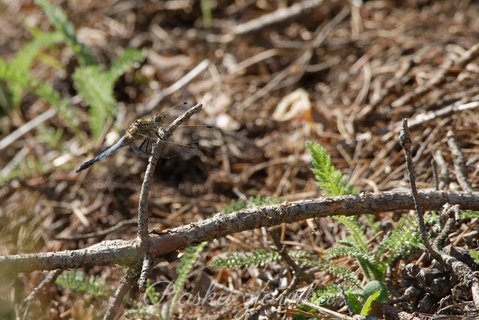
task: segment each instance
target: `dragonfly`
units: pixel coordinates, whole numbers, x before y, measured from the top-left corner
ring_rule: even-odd
[[[159,128],[166,125],[168,121],[169,112],[167,111],[162,113],[145,116],[135,120],[128,128],[122,137],[114,144],[93,158],[80,165],[76,172],[79,172],[88,168],[97,162],[109,156],[121,148],[130,145],[133,151],[139,156],[143,157],[152,155],[151,151],[156,139],[155,136],[161,139],[157,132]],[[198,156],[202,156],[202,152],[194,147],[181,145],[174,143],[169,143],[165,141],[161,141],[160,143],[168,143],[176,152],[189,154]],[[174,109],[180,106],[184,106],[186,103],[171,108]]]

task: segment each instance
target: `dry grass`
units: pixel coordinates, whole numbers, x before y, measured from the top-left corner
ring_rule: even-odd
[[[415,119],[428,112],[436,113],[449,105],[478,101],[479,64],[477,59],[461,63],[479,39],[479,5],[471,1],[368,1],[359,8],[344,1],[327,1],[298,18],[227,39],[211,35],[231,35],[237,25],[274,11],[287,1],[212,1],[212,29],[204,28],[199,1],[91,1],[58,1],[76,26],[79,38],[90,47],[101,62],[108,65],[126,47],[148,49],[147,59],[138,69],[129,71],[116,83],[115,94],[120,104],[118,114],[122,128],[138,116],[154,95],[174,83],[207,58],[210,65],[183,88],[171,92],[162,99],[161,106],[166,108],[182,101],[201,101],[205,108],[195,121],[217,126],[222,132],[205,128],[185,130],[178,139],[185,143],[197,142],[204,155],[200,158],[179,157],[160,161],[151,193],[149,208],[155,227],[165,229],[205,218],[221,210],[232,199],[261,195],[278,196],[288,200],[311,198],[321,195],[314,181],[304,143],[307,139],[317,141],[327,149],[335,165],[362,191],[379,191],[408,188],[404,160],[397,136],[401,118]],[[46,121],[45,127],[63,130],[61,147],[54,148],[41,139],[40,128],[35,129],[18,139],[0,154],[0,167],[5,167],[24,149],[24,161],[38,159],[50,164],[66,157],[66,161],[42,172],[12,179],[0,187],[2,248],[1,253],[30,252],[43,239],[43,251],[80,248],[104,239],[131,238],[137,234],[134,223],[101,237],[72,241],[54,240],[58,236],[75,236],[104,229],[136,216],[142,174],[147,163],[125,149],[95,165],[84,174],[75,174],[73,169],[88,157],[83,142],[68,129],[60,116]],[[218,271],[208,267],[208,262],[220,253],[272,246],[263,230],[253,230],[209,243],[189,279],[187,291],[201,291],[213,281],[232,290],[234,299],[225,307],[199,307],[185,304],[179,306],[177,318],[231,318],[241,314],[247,299],[237,292],[271,290],[282,286],[277,282],[290,280],[289,275],[282,275],[283,264],[271,265],[271,276],[258,270]],[[479,116],[476,108],[437,116],[411,127],[413,155],[419,188],[434,188],[430,159],[442,155],[450,171],[448,190],[460,189],[453,171],[453,157],[447,143],[446,132],[453,131],[465,156],[469,182],[475,190],[479,183]],[[44,30],[51,28],[41,11],[29,1],[7,1],[0,3],[0,57],[9,60],[30,37],[24,24]],[[283,240],[291,248],[320,253],[345,235],[338,225],[326,218],[315,231],[308,222],[283,226]],[[63,46],[49,53],[61,62],[62,70],[54,69],[37,59],[31,73],[47,81],[72,100],[72,105],[86,115],[87,105],[75,96],[71,75],[75,61],[69,49]],[[48,105],[27,94],[21,106],[0,118],[0,133],[2,138],[48,109]],[[93,317],[92,313],[79,301],[68,311],[68,306],[79,297],[64,290],[55,290],[49,312],[51,318]],[[176,262],[153,269],[152,280],[171,279]],[[401,98],[425,87],[441,73],[443,77],[425,92],[413,96],[405,103]],[[102,275],[113,283],[118,279],[116,272],[98,269],[87,273]],[[327,283],[331,278],[324,273],[317,273],[317,283]],[[477,241],[477,232],[468,236],[466,243]],[[21,279],[29,289],[33,280],[25,276]],[[470,226],[461,225],[455,233],[474,229]],[[395,222],[386,214],[383,221],[385,225]],[[101,140],[92,153],[103,149]],[[28,246],[24,228],[29,228]],[[22,218],[31,217],[19,228]],[[344,265],[351,266],[352,260],[344,260]],[[289,114],[280,110],[285,105]],[[88,130],[85,120],[82,130]]]

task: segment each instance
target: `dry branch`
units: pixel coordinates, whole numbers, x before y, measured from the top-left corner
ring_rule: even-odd
[[[467,178],[466,160],[463,153],[458,144],[456,136],[452,130],[448,130],[447,137],[448,145],[454,158],[454,163],[455,173],[458,181],[462,189],[462,190],[470,192],[472,191],[472,187]]]
[[[285,223],[291,223],[308,219],[336,215],[349,215],[370,214],[398,210],[409,210],[414,209],[414,203],[410,193],[405,191],[369,193],[337,197],[323,198],[241,210],[230,214],[218,214],[209,219],[179,227],[157,234],[151,234],[151,253],[155,256],[162,256],[179,248],[222,237],[239,232],[264,227],[270,227]],[[38,270],[48,270],[74,268],[119,264],[124,265],[133,265],[142,259],[145,253],[138,238],[133,240],[121,240],[105,241],[87,248],[83,249],[44,253],[26,254],[0,257],[0,274],[27,272]],[[437,210],[447,203],[460,206],[462,210],[479,210],[479,192],[468,193],[460,192],[448,192],[429,190],[418,191],[418,203],[425,210]]]
[[[445,83],[447,79],[446,76],[453,70],[457,76],[459,74],[458,70],[461,71],[473,60],[479,55],[479,44],[476,44],[473,46],[461,56],[455,60],[449,59],[440,67],[440,71],[428,82],[424,85],[419,87],[412,91],[407,93],[390,104],[393,108],[397,108],[405,105],[411,102],[420,98],[428,93],[433,89]]]
[[[294,19],[297,19],[306,14],[323,3],[323,0],[307,0],[294,4],[289,7],[277,9],[277,10],[246,22],[235,26],[233,30],[227,34],[220,36],[211,36],[207,38],[213,42],[219,41],[220,42],[228,42],[233,41],[236,37],[258,32],[265,28],[281,23],[285,23]]]

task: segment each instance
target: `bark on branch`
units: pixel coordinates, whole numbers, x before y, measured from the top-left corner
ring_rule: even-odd
[[[230,214],[218,214],[211,218],[172,229],[156,234],[151,234],[151,253],[158,257],[174,251],[179,248],[201,242],[223,237],[230,234],[263,227],[270,227],[284,223],[291,223],[315,217],[323,217],[335,215],[346,215],[373,214],[390,211],[414,209],[414,203],[410,192],[406,191],[394,192],[367,193],[339,197],[321,198],[311,200],[280,204],[238,211]],[[82,249],[57,252],[26,254],[0,257],[0,274],[6,275],[11,273],[30,272],[37,270],[48,270],[86,267],[117,264],[130,266],[137,263],[142,259],[145,253],[138,238],[133,240],[120,240],[104,241],[98,244]],[[425,210],[431,210],[440,209],[444,204],[459,205],[462,210],[479,210],[479,192],[470,193],[423,190],[418,193],[418,203]]]

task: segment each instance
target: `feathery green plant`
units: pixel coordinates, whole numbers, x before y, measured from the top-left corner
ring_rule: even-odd
[[[468,219],[479,218],[479,211],[478,211],[465,210],[460,212],[460,219]]]
[[[130,67],[136,65],[145,58],[147,52],[131,49],[127,49],[123,51],[122,55],[113,62],[110,70],[104,71],[102,67],[93,65],[77,68],[73,74],[73,78],[76,89],[84,96],[90,107],[89,124],[95,138],[100,136],[108,118],[115,115],[117,111],[117,103],[114,97],[114,84],[123,73]]]
[[[81,66],[97,65],[96,60],[87,47],[82,43],[78,41],[75,29],[65,13],[59,6],[51,4],[48,0],[35,0],[34,3],[41,8],[47,17],[48,20],[61,35],[64,42],[71,48],[78,60]]]
[[[420,237],[416,231],[417,224],[416,220],[408,216],[403,216],[399,221],[396,228],[390,232],[389,236],[384,237],[378,246],[375,255],[374,250],[369,243],[363,226],[355,216],[336,216],[331,217],[346,227],[350,234],[346,240],[338,241],[341,246],[331,248],[325,251],[323,259],[331,259],[346,256],[355,258],[365,278],[368,282],[362,295],[363,303],[358,304],[358,300],[354,292],[349,290],[343,291],[355,313],[367,315],[372,303],[377,300],[384,301],[387,297],[387,291],[384,281],[384,276],[388,266],[399,256],[409,253],[415,248],[421,247]],[[332,165],[330,157],[322,146],[306,141],[306,146],[312,156],[313,172],[316,178],[318,186],[329,196],[338,196],[358,193],[357,189],[350,185],[347,178]],[[367,220],[371,228],[377,232],[377,224],[371,215]],[[329,290],[327,300],[331,301],[334,290]],[[342,292],[335,297],[339,299],[342,295]],[[316,298],[316,302],[322,301]]]
[[[253,266],[258,267],[263,267],[272,262],[280,261],[281,257],[278,252],[272,251],[268,251],[264,249],[256,249],[249,252],[233,252],[229,253],[224,257],[216,257],[210,264],[211,267],[218,269],[241,269],[251,267]],[[288,253],[292,256],[295,255],[294,251]]]
[[[478,263],[479,265],[479,251],[477,250],[470,250],[469,252],[471,257],[477,265]]]
[[[59,7],[52,4],[47,0],[35,0],[35,3],[42,8],[50,22],[60,34],[63,40],[72,50],[79,62],[80,67],[76,69],[73,74],[73,78],[75,86],[78,91],[86,100],[90,107],[89,124],[95,139],[100,136],[108,118],[115,115],[117,111],[117,103],[113,93],[114,85],[120,76],[130,67],[135,66],[145,58],[146,52],[142,50],[127,49],[123,51],[122,55],[113,62],[110,69],[106,70],[97,63],[89,48],[82,43],[78,41],[74,27],[63,10]]]
[[[49,33],[36,31],[32,31],[33,39],[19,50],[14,58],[8,62],[0,58],[0,106],[7,114],[11,109],[19,106],[24,95],[27,90],[33,90],[41,97],[48,101],[50,99],[45,89],[45,83],[39,90],[39,81],[33,78],[29,75],[29,71],[36,56],[45,48],[61,41],[61,35],[58,33]]]
[[[56,279],[55,283],[60,286],[71,290],[77,292],[82,293],[86,293],[98,297],[105,297],[110,295],[113,293],[112,290],[108,289],[107,286],[101,278],[94,276],[86,276],[83,271],[75,270],[70,271],[65,271]]]
[[[176,305],[184,289],[184,286],[187,279],[196,262],[199,258],[207,243],[208,242],[202,242],[201,244],[191,247],[187,248],[186,251],[180,260],[178,265],[176,269],[177,277],[174,288],[175,292],[173,299],[169,308],[169,318],[172,318]]]
[[[330,157],[322,146],[307,140],[306,146],[312,158],[313,169],[311,169],[315,175],[318,187],[324,191],[326,196],[337,196],[342,195],[355,194],[359,192],[359,190],[355,188],[349,183],[347,178],[338,170],[333,166]]]

